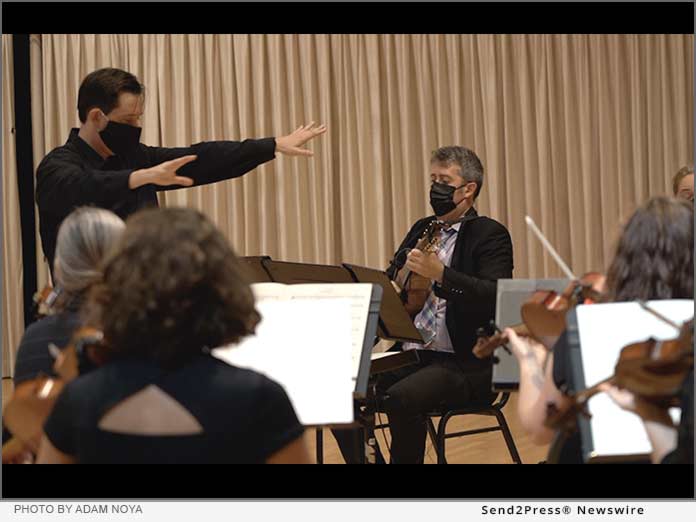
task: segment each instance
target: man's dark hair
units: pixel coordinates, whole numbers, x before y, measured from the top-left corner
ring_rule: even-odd
[[[478,185],[474,194],[474,200],[478,197],[482,187],[484,170],[481,162],[477,155],[471,150],[460,146],[446,146],[433,151],[431,157],[431,163],[438,163],[449,166],[454,165],[458,165],[461,169],[461,175],[466,182],[474,182]]]
[[[95,71],[86,76],[82,82],[78,94],[78,114],[81,122],[85,123],[89,111],[96,107],[106,114],[112,111],[118,104],[119,95],[124,92],[140,95],[143,93],[143,86],[133,74],[116,68],[104,68]]]

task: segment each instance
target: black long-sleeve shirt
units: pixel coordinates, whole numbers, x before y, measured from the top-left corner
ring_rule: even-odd
[[[130,175],[133,171],[152,167],[161,163],[187,155],[198,155],[197,159],[179,169],[178,174],[192,178],[197,186],[238,177],[275,157],[275,138],[269,138],[254,140],[205,142],[179,148],[152,147],[141,144],[131,156],[112,156],[104,160],[94,149],[78,136],[78,129],[72,129],[66,144],[51,151],[42,161],[37,170],[36,198],[39,209],[40,232],[43,249],[52,270],[58,229],[65,217],[78,206],[91,205],[111,210],[124,219],[142,207],[157,205],[156,191],[182,188],[178,185],[164,187],[151,184],[132,190],[128,185]]]

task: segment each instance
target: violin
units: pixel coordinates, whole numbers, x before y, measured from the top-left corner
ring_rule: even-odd
[[[7,461],[11,455],[21,450],[36,454],[43,430],[43,426],[65,384],[61,379],[46,377],[39,377],[27,383],[21,390],[18,388],[3,411],[3,418],[7,428],[14,436],[2,446],[3,462]]]
[[[404,265],[397,273],[395,281],[405,308],[409,314],[413,319],[422,309],[432,288],[432,281],[428,278],[411,271]],[[442,238],[440,232],[450,224],[439,220],[434,220],[429,223],[419,240],[414,248],[426,253],[436,252],[440,244]]]
[[[521,313],[522,323],[511,327],[518,335],[532,337],[550,350],[566,327],[565,317],[568,311],[578,304],[588,304],[602,300],[602,293],[605,279],[604,275],[598,272],[589,272],[578,279],[571,271],[530,217],[526,215],[526,222],[571,281],[564,291],[560,294],[553,290],[539,290],[533,293],[521,307]],[[508,338],[498,327],[493,325],[497,332],[482,333],[480,328],[477,334],[479,338],[473,349],[474,356],[482,359],[490,356],[496,348],[507,345]]]
[[[2,445],[2,464],[12,464],[19,463],[28,464],[33,462],[33,455],[29,448],[16,438],[12,438]]]
[[[545,291],[537,291],[522,305],[521,314],[524,323],[527,327],[531,336],[548,346],[554,344],[548,339],[557,339],[566,328],[566,315],[569,310],[579,304],[587,304],[599,301],[603,298],[600,289],[604,286],[605,276],[597,272],[589,272],[578,279],[574,278],[564,291],[560,294],[553,290]]]
[[[38,320],[48,315],[55,302],[60,294],[60,290],[47,284],[42,290],[35,293],[32,300],[32,314],[35,320]]]
[[[553,290],[539,290],[534,292],[521,307],[522,323],[509,327],[520,337],[531,337],[541,343],[549,352],[566,327],[565,317],[568,311],[578,303],[588,304],[602,300],[599,288],[603,286],[605,278],[603,274],[596,272],[590,272],[579,279],[571,282],[561,294]],[[509,340],[507,335],[492,321],[488,331],[480,327],[477,332],[478,340],[473,349],[474,356],[481,359],[491,356],[498,347],[502,346],[510,353],[506,345]]]
[[[13,462],[16,457],[25,453],[37,453],[45,422],[50,414],[57,399],[66,384],[90,369],[105,363],[107,358],[103,342],[103,335],[101,331],[90,327],[82,327],[74,333],[69,344],[62,351],[52,344],[48,347],[55,359],[54,370],[59,377],[49,377],[41,376],[31,381],[19,385],[3,412],[4,423],[14,437],[2,446],[2,462]]]
[[[522,307],[521,316],[533,336],[538,340],[547,339],[546,345],[553,345],[557,339],[566,328],[565,316],[569,310],[578,304],[586,304],[601,301],[604,288],[605,276],[597,272],[589,272],[578,279],[573,273],[530,217],[526,216],[525,221],[571,282],[561,295],[554,291],[536,291]]]
[[[644,341],[630,344],[622,348],[612,376],[589,388],[571,396],[571,406],[563,411],[558,410],[555,405],[549,404],[547,411],[546,427],[556,429],[560,428],[569,431],[575,429],[575,417],[579,413],[589,417],[586,407],[589,399],[601,391],[601,384],[608,383],[629,391],[644,400],[662,409],[679,405],[679,395],[684,381],[693,367],[693,337],[694,327],[692,318],[680,327],[679,335],[673,339],[662,341],[651,338]],[[642,302],[644,308],[649,309]]]
[[[510,354],[512,353],[507,345],[509,340],[508,336],[491,320],[487,329],[483,328],[479,328],[476,333],[478,338],[473,350],[473,354],[479,359],[483,359],[491,356],[498,347],[502,347]],[[519,324],[511,327],[519,336],[529,336],[530,334],[525,324]]]

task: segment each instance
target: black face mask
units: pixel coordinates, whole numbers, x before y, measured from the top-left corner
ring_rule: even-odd
[[[465,185],[454,187],[443,183],[433,182],[430,189],[430,204],[436,216],[443,216],[455,209],[457,205],[453,201],[454,192],[458,189],[464,187]]]
[[[109,149],[118,155],[127,155],[137,149],[140,142],[140,138],[142,129],[131,125],[109,121],[105,129],[99,132],[101,139]]]

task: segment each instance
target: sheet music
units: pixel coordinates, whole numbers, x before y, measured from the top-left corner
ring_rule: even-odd
[[[297,302],[304,300],[349,299],[351,307],[350,315],[352,323],[351,331],[352,353],[352,375],[354,380],[357,378],[365,335],[372,291],[372,285],[364,283],[308,284],[287,285],[279,283],[258,283],[251,286],[257,299],[290,300]]]
[[[289,299],[291,295],[291,292],[288,285],[280,283],[270,282],[265,282],[261,283],[254,283],[250,285],[255,298],[257,302],[265,300],[270,300],[281,301]]]
[[[637,302],[582,305],[577,307],[578,324],[585,381],[588,387],[611,376],[622,348],[631,343],[645,341],[651,336],[659,340],[673,339],[678,335],[678,331],[643,309]],[[589,399],[588,410],[592,416],[590,421],[594,451],[597,456],[644,455],[651,454],[651,446],[641,421],[637,415],[621,409],[606,394],[602,393]],[[694,300],[672,300],[650,301],[648,305],[669,319],[680,325],[694,316]],[[675,421],[679,419],[679,409],[671,409],[670,413]]]
[[[353,394],[355,383],[352,377],[351,356],[351,300],[344,298],[313,300],[291,300],[270,289],[253,289],[258,298],[256,306],[262,317],[254,335],[246,338],[236,346],[223,347],[213,350],[213,355],[235,366],[253,369],[276,381],[284,387],[302,424],[309,425],[345,424],[353,422]]]

